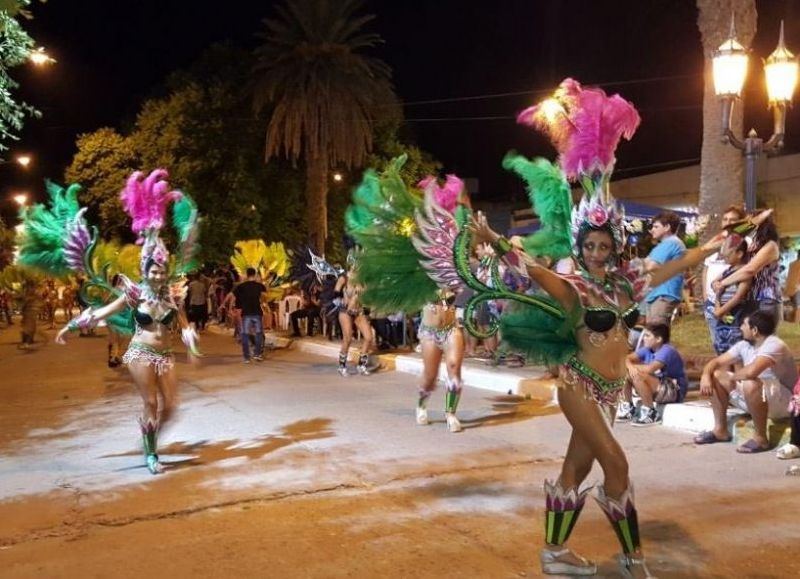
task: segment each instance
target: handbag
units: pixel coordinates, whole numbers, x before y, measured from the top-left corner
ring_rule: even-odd
[[[653,398],[656,403],[663,404],[673,403],[677,401],[679,396],[680,390],[676,379],[670,378],[662,378],[656,391]]]

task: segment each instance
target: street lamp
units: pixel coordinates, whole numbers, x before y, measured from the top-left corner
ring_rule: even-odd
[[[337,172],[335,173],[334,173],[332,177],[334,181],[338,183],[342,181],[343,180],[343,176],[341,173]]]
[[[19,155],[15,157],[15,159],[16,163],[23,167],[27,169],[28,168],[30,164],[32,159],[30,155]]]
[[[54,63],[57,61],[48,55],[43,47],[40,47],[30,52],[29,59],[34,65],[38,66],[42,66],[48,64]]]
[[[713,76],[716,95],[720,98],[722,106],[722,143],[729,143],[744,153],[746,161],[745,207],[748,212],[755,210],[756,176],[755,163],[761,153],[780,150],[784,144],[786,113],[787,107],[791,102],[798,75],[797,61],[792,53],[785,47],[783,20],[781,24],[778,46],[764,63],[769,101],[769,106],[773,111],[774,126],[772,135],[766,142],[758,136],[755,130],[751,129],[744,140],[738,138],[731,130],[731,119],[735,101],[740,97],[747,73],[748,61],[747,51],[736,39],[734,20],[732,15],[730,36],[713,55]]]
[[[24,207],[27,203],[28,199],[28,195],[25,193],[20,193],[12,196],[13,200],[20,206],[20,208]]]

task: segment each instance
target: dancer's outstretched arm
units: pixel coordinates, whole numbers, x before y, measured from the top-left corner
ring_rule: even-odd
[[[76,318],[72,320],[60,330],[55,339],[56,343],[64,345],[66,342],[65,337],[68,332],[73,331],[81,327],[94,327],[98,322],[107,318],[125,309],[127,302],[126,296],[122,295],[112,302],[96,310],[89,308],[85,310]]]

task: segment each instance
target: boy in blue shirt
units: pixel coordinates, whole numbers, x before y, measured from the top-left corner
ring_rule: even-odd
[[[688,386],[683,359],[675,348],[669,344],[670,336],[670,327],[665,323],[648,324],[642,335],[643,347],[628,355],[626,364],[633,387],[641,398],[642,403],[638,417],[633,418],[632,426],[646,426],[658,423],[661,419],[655,408],[656,402],[662,403],[681,402],[685,397]]]

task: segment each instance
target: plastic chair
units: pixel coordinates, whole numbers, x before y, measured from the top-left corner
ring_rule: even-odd
[[[297,310],[302,308],[303,302],[302,297],[294,295],[288,295],[279,304],[279,319],[281,322],[281,329],[286,330],[290,328],[290,314]]]

